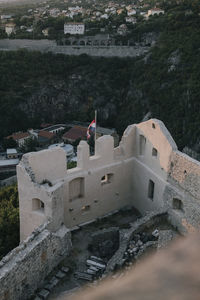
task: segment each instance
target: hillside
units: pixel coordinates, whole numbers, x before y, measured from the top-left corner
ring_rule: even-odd
[[[168,6],[166,15],[152,18],[147,22],[141,22],[131,33],[132,37],[149,32],[160,34],[156,44],[145,57],[120,59],[116,58],[93,58],[83,55],[78,57],[37,53],[24,51],[0,53],[0,71],[1,75],[0,86],[0,132],[1,138],[14,131],[31,127],[36,127],[43,122],[66,122],[74,119],[78,120],[89,121],[93,118],[94,109],[98,109],[98,118],[101,125],[105,126],[116,127],[121,134],[128,124],[140,122],[147,112],[151,112],[152,117],[160,119],[164,122],[172,134],[180,149],[187,145],[199,152],[199,136],[200,104],[199,100],[200,88],[200,19],[198,2],[185,0],[183,5],[179,4]]]

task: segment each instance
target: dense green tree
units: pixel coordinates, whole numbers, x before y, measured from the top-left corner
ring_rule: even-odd
[[[2,145],[4,149],[5,150],[9,148],[16,148],[17,147],[17,143],[16,142],[13,138],[10,138],[6,139],[6,137],[3,141]]]
[[[19,212],[18,195],[17,186],[10,186],[8,187],[0,188],[0,259],[4,256],[11,250],[16,247],[19,243]]]

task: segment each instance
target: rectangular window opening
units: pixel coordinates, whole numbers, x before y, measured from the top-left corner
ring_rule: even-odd
[[[44,202],[43,202],[39,199],[35,198],[33,199],[32,200],[32,210],[35,211],[41,212],[44,213],[44,209],[45,207]]]
[[[152,151],[152,156],[157,157],[158,153],[158,152],[156,148],[153,148]]]
[[[84,197],[84,178],[81,177],[73,179],[70,183],[69,181],[69,201],[72,201],[76,199]]]
[[[180,200],[176,198],[174,198],[173,201],[173,209],[184,211],[183,206],[183,202]]]
[[[113,174],[108,174],[104,175],[101,179],[101,184],[107,184],[112,182],[113,180]]]
[[[140,155],[144,155],[145,151],[146,139],[143,135],[140,135],[139,148],[139,153]]]
[[[153,181],[151,180],[149,180],[148,192],[148,196],[153,202],[154,194],[154,187],[155,185]]]

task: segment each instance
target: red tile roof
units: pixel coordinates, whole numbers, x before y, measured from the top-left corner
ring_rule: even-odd
[[[16,141],[20,140],[21,139],[29,137],[31,135],[27,132],[17,132],[19,133],[14,133],[11,135],[6,137],[7,139],[12,138]]]
[[[79,126],[75,126],[72,128],[63,135],[64,140],[65,139],[74,140],[74,141],[80,138],[85,139],[86,139],[87,132],[87,128]]]
[[[55,135],[56,134],[47,131],[41,130],[40,132],[39,130],[38,136],[43,137],[48,139],[52,139]]]
[[[50,123],[43,123],[39,126],[42,128],[46,128],[52,126],[52,124]]]

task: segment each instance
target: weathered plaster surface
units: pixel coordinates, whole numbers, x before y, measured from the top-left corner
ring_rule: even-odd
[[[196,228],[200,222],[199,214],[200,180],[200,163],[179,152],[175,143],[169,132],[161,121],[154,119],[135,125],[130,125],[125,131],[119,146],[114,148],[113,136],[102,136],[96,141],[95,156],[89,156],[89,145],[82,140],[78,147],[78,163],[75,169],[66,170],[66,158],[62,149],[45,150],[41,152],[26,154],[17,168],[20,203],[20,216],[21,240],[27,237],[34,229],[48,219],[52,231],[58,230],[62,223],[69,228],[92,220],[127,205],[132,205],[145,215],[149,211],[165,208],[171,212],[171,219],[180,226],[187,223]],[[33,210],[32,202],[35,198],[41,200],[44,204],[43,214]],[[183,206],[179,209],[175,208],[173,203],[174,199],[179,199]],[[150,181],[154,183],[151,197],[149,190]],[[52,186],[41,183],[46,180],[50,181]],[[108,175],[107,182],[101,179]]]

